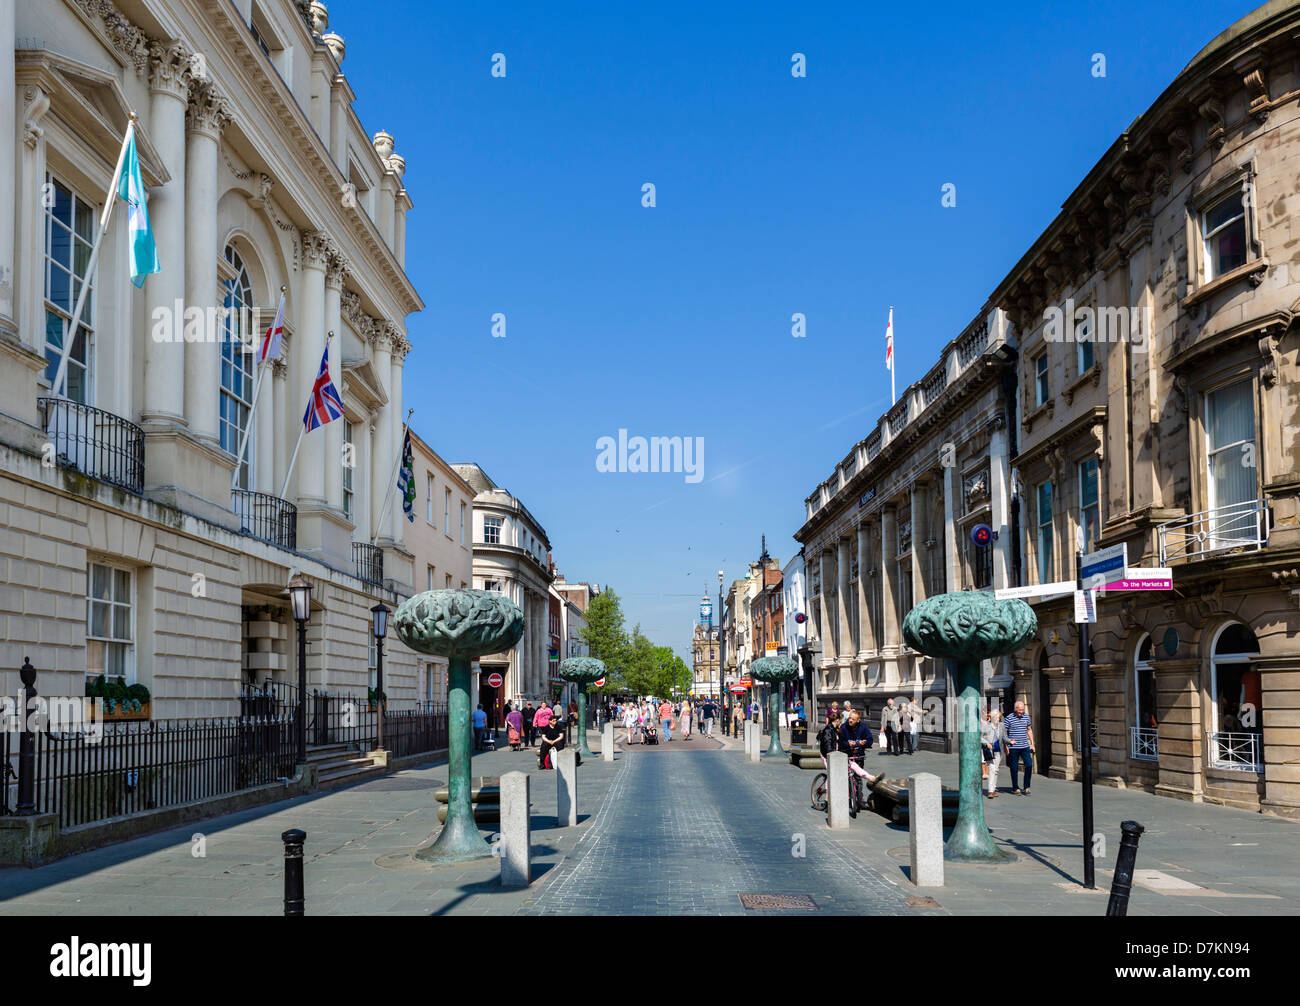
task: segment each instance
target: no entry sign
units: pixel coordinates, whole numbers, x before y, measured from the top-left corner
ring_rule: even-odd
[[[503,676],[500,673],[494,672],[487,676],[487,682],[490,687],[497,688],[501,687],[504,682]]]

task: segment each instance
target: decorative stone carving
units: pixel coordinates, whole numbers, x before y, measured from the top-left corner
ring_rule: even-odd
[[[912,538],[912,524],[910,520],[908,521],[901,521],[898,523],[897,538],[897,550],[899,555],[905,554],[911,550]]]
[[[231,119],[229,104],[211,79],[196,79],[192,78],[189,93],[190,98],[186,113],[187,131],[204,132],[217,139]]]
[[[1193,159],[1193,146],[1190,130],[1184,125],[1180,124],[1170,131],[1168,139],[1178,165],[1185,174],[1190,170]]]
[[[1244,75],[1243,81],[1249,100],[1248,111],[1259,123],[1264,123],[1268,117],[1270,102],[1265,67],[1257,66]]]
[[[401,182],[406,166],[405,158],[401,155],[394,153],[387,160],[387,165],[394,173],[399,183]]]
[[[1226,139],[1226,134],[1223,103],[1216,97],[1212,95],[1205,98],[1199,105],[1197,109],[1199,115],[1205,120],[1207,127],[1207,141],[1216,153]]]
[[[989,474],[987,469],[983,468],[963,478],[963,490],[967,513],[990,499],[989,482]]]
[[[374,134],[372,144],[381,161],[387,163],[388,158],[391,156],[394,150],[394,140],[393,136],[384,130],[381,130]]]
[[[1035,613],[1027,603],[1018,599],[999,601],[983,591],[965,591],[938,595],[919,602],[903,619],[903,642],[927,656],[957,660],[958,724],[960,791],[958,818],[944,851],[947,859],[970,862],[1001,862],[1008,857],[995,846],[984,820],[981,786],[981,754],[978,703],[981,693],[981,661],[1009,654],[1033,640],[1038,628]]]
[[[110,41],[116,50],[126,58],[138,76],[145,76],[150,70],[150,41],[143,31],[131,22],[108,0],[76,0],[77,5],[89,16],[99,18]]]
[[[45,132],[38,124],[50,107],[50,97],[42,88],[29,84],[24,91],[23,129],[25,146],[33,150]]]
[[[151,43],[149,49],[150,71],[149,84],[152,91],[168,93],[180,98],[187,96],[193,80],[191,66],[192,53],[180,41]]]
[[[335,246],[329,237],[320,231],[313,231],[302,234],[302,261],[304,267],[317,268],[323,270],[328,268],[331,259],[336,252]]]
[[[344,61],[346,50],[345,41],[342,36],[334,32],[323,33],[321,38],[337,63],[341,66]]]
[[[449,663],[448,810],[445,824],[435,840],[415,852],[416,859],[435,862],[457,862],[491,856],[493,851],[481,837],[473,817],[470,795],[470,684],[472,659],[483,654],[507,652],[519,642],[525,627],[524,614],[509,598],[491,591],[460,589],[443,589],[416,594],[400,604],[391,619],[396,636],[415,652],[447,657]]]
[[[321,35],[328,31],[329,25],[328,8],[319,0],[310,0],[310,2],[300,4],[300,9],[304,10],[305,17],[314,34]]]
[[[326,287],[330,289],[341,290],[346,277],[349,273],[349,262],[338,247],[331,242],[326,252]]]
[[[268,201],[274,184],[274,180],[264,173],[259,173],[257,188],[258,194],[257,198],[264,203]],[[277,225],[281,222],[277,219]]]

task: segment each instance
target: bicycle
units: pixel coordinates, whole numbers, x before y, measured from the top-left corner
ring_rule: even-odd
[[[816,773],[813,779],[811,789],[812,808],[820,812],[827,811],[829,790],[828,784],[829,778],[827,771]],[[867,802],[861,798],[861,789],[862,777],[853,772],[854,759],[850,759],[848,772],[849,780],[849,812],[851,817],[855,817],[858,811],[866,808]],[[822,756],[823,762],[827,759]]]

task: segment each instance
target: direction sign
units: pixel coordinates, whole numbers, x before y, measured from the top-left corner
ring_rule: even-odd
[[[1075,590],[1074,595],[1075,623],[1093,623],[1097,622],[1094,594],[1094,590]]]
[[[1039,596],[1056,595],[1071,593],[1076,587],[1075,581],[1060,581],[1054,583],[1030,585],[1030,586],[1006,588],[995,590],[994,595],[996,600],[1003,600],[1015,598],[1026,598]]]
[[[598,688],[604,686],[606,679],[603,677],[594,682],[594,686]]]
[[[500,688],[504,682],[503,676],[500,673],[494,672],[487,676],[487,683],[491,688]]]
[[[1108,591],[1131,590],[1173,590],[1173,578],[1171,569],[1162,567],[1138,568],[1125,568],[1123,577],[1106,584],[1103,589]]]
[[[1082,557],[1080,568],[1080,576],[1086,585],[1094,587],[1124,578],[1127,565],[1127,547],[1124,543],[1102,549]]]

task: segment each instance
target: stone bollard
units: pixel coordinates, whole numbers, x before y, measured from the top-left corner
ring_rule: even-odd
[[[942,830],[942,795],[940,777],[931,773],[920,773],[909,778],[908,822],[909,826],[910,880],[917,887],[940,887],[944,885],[943,839]]]
[[[614,733],[614,724],[610,721],[606,721],[603,727],[602,736],[602,757],[605,762],[614,762],[614,750],[615,746]]]
[[[517,771],[504,774],[500,779],[500,821],[501,837],[499,849],[501,886],[506,887],[528,887],[531,881],[530,850],[530,776],[524,772]]]
[[[576,751],[572,748],[566,747],[558,752],[556,757],[557,769],[557,827],[576,826],[578,817],[577,806]]]
[[[831,829],[848,829],[850,820],[849,809],[848,764],[848,756],[845,752],[835,751],[828,756],[828,824]]]

